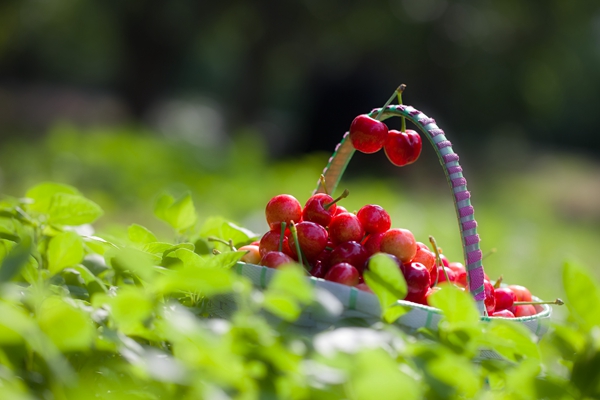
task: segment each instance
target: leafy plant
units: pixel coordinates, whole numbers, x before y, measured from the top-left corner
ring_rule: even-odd
[[[585,269],[572,263],[564,266],[564,281],[570,313],[567,322],[557,322],[538,345],[529,330],[511,321],[481,322],[470,296],[449,286],[431,298],[445,316],[436,331],[407,332],[392,322],[403,312],[394,302],[406,291],[405,283],[384,258],[375,258],[365,279],[372,285],[383,307],[383,321],[371,325],[349,320],[308,332],[293,325],[306,307],[321,300],[300,266],[294,265],[279,270],[264,291],[256,288],[234,268],[243,253],[235,251],[213,238],[241,245],[256,239],[254,233],[216,216],[198,224],[192,197],[158,197],[156,215],[170,224],[176,241],[161,243],[149,229],[133,223],[119,239],[95,233],[90,224],[102,215],[101,208],[71,186],[46,182],[29,189],[23,198],[5,197],[0,204],[0,385],[4,397],[14,399],[52,398],[63,399],[125,399],[266,398],[357,399],[382,398],[593,398],[599,396],[598,304],[600,287]],[[235,307],[217,313],[212,306],[219,295],[235,299]],[[494,350],[499,356],[497,360],[479,359],[481,349]]]

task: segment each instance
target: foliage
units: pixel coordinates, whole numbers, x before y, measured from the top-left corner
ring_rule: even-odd
[[[154,234],[141,225],[131,225],[123,240],[94,233],[91,224],[102,214],[99,207],[71,186],[44,182],[28,190],[24,198],[5,197],[0,204],[0,381],[3,396],[13,399],[53,398],[58,399],[121,399],[270,398],[359,399],[382,398],[544,398],[561,399],[598,397],[599,324],[597,315],[600,286],[581,265],[565,264],[564,283],[570,314],[566,322],[558,322],[538,345],[529,330],[511,321],[480,322],[470,296],[449,286],[436,294],[433,301],[446,314],[437,331],[406,332],[398,326],[381,322],[368,326],[356,326],[347,321],[318,331],[302,332],[292,325],[304,308],[318,299],[299,266],[292,265],[279,271],[266,289],[260,292],[245,278],[236,274],[234,267],[243,254],[209,238],[233,239],[235,247],[252,241],[256,235],[221,218],[210,218],[198,227],[191,223],[197,215],[189,196],[158,198],[156,214],[171,224],[176,241],[158,242]],[[380,299],[402,292],[404,283],[391,274],[384,260],[374,261],[373,282],[390,277],[392,285],[381,285]],[[226,294],[237,300],[227,319],[216,318],[210,308],[215,299]],[[502,356],[502,360],[479,360],[480,349],[492,349]]]

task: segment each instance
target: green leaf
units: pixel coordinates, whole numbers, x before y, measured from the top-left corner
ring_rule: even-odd
[[[60,298],[56,296],[45,298],[37,314],[38,323],[41,329],[60,350],[65,352],[70,351],[89,351],[96,332],[93,322],[87,313]]]
[[[527,327],[512,321],[507,321],[495,319],[489,322],[485,329],[485,334],[480,337],[483,346],[496,352],[510,361],[519,362],[525,358],[529,358],[540,359],[540,351],[535,341],[535,337]]]
[[[103,214],[102,209],[94,202],[84,197],[65,193],[57,193],[52,196],[48,210],[49,218],[48,223],[62,225],[80,225],[93,222]]]
[[[423,398],[419,382],[413,377],[408,375],[400,369],[395,361],[391,356],[381,349],[365,349],[358,354],[353,358],[352,373],[352,377],[349,381],[349,384],[352,388],[353,398],[358,399],[419,399]]]
[[[263,307],[275,315],[287,321],[293,321],[298,318],[301,312],[301,305],[307,304],[313,301],[314,297],[314,291],[312,286],[307,278],[304,268],[296,264],[283,265],[279,267],[277,272],[273,277],[264,293],[264,300]]]
[[[370,259],[368,269],[365,270],[363,275],[365,282],[378,298],[381,306],[382,317],[386,322],[391,323],[401,316],[405,311],[403,307],[397,305],[397,300],[405,299],[407,292],[407,287],[406,282],[402,273],[395,262],[386,255],[382,253],[377,253]]]
[[[563,267],[563,283],[567,299],[566,303],[571,314],[583,329],[589,331],[594,327],[600,326],[600,288],[589,272],[583,267],[573,263],[566,263]]]
[[[469,398],[473,398],[481,387],[481,381],[472,362],[467,358],[458,356],[448,351],[439,351],[434,359],[429,361],[426,366],[429,373],[437,379],[451,387],[455,388],[459,393]]]
[[[27,235],[22,242],[12,248],[5,257],[0,257],[1,262],[0,267],[0,283],[8,282],[21,271],[20,270],[26,265],[29,260],[31,249],[31,238]]]
[[[147,281],[151,280],[155,272],[154,266],[154,262],[156,259],[153,255],[133,248],[124,248],[120,249],[112,249],[106,252],[105,257],[107,264],[111,265],[116,271],[127,271],[134,274],[140,278]]]
[[[35,186],[28,190],[25,197],[34,201],[26,207],[29,208],[27,209],[41,213],[49,213],[51,203],[54,195],[59,193],[80,196],[79,191],[75,188],[68,185],[50,182],[46,182]]]
[[[456,325],[474,325],[478,324],[480,320],[480,316],[474,300],[471,295],[463,291],[452,285],[443,284],[439,286],[443,288],[432,294],[429,299],[432,306],[440,309],[444,314],[444,319],[451,324]]]
[[[47,253],[48,269],[53,275],[68,267],[72,266],[81,262],[84,255],[83,242],[80,236],[74,232],[67,231],[59,234],[50,239],[48,246]]]
[[[180,232],[191,227],[196,223],[197,217],[191,194],[188,192],[176,200],[171,196],[167,194],[161,195],[158,199],[155,206],[155,215],[160,219],[166,222],[177,231]]]
[[[248,243],[251,240],[257,237],[258,235],[227,220],[225,218],[217,216],[208,218],[202,226],[199,233],[201,237],[216,237],[227,241],[232,240],[234,245],[237,246]],[[222,247],[226,245],[215,243],[216,246]]]
[[[153,242],[157,242],[157,238],[151,231],[144,227],[140,225],[136,224],[131,224],[128,229],[128,236],[131,241],[135,243],[141,244],[145,244]]]
[[[283,293],[280,293],[271,291],[265,293],[263,304],[263,307],[268,311],[280,318],[287,321],[294,321],[301,315],[301,307],[295,299]]]

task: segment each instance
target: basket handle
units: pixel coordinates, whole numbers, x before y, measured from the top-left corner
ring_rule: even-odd
[[[485,316],[484,272],[482,262],[482,254],[479,243],[480,239],[477,233],[477,223],[474,217],[474,210],[470,200],[471,196],[459,162],[459,156],[453,151],[451,142],[446,139],[444,131],[437,126],[435,120],[412,107],[407,105],[390,105],[382,109],[375,109],[367,115],[374,117],[381,112],[380,121],[394,116],[406,118],[412,122],[422,131],[434,148],[453,194],[453,200],[459,225],[467,274],[469,291],[475,299],[480,314]],[[349,134],[347,131],[342,140],[337,146],[335,150],[323,172],[326,189],[320,180],[314,193],[327,191],[329,193],[333,193],[337,187],[346,168],[355,150],[349,138]]]

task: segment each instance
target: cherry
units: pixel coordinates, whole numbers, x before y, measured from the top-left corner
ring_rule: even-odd
[[[347,241],[336,246],[331,252],[329,262],[333,265],[341,263],[348,263],[352,265],[361,273],[364,269],[365,264],[369,256],[366,250],[360,243],[353,241]]]
[[[309,221],[317,223],[325,227],[327,227],[331,221],[332,217],[337,214],[337,202],[343,198],[347,197],[349,193],[346,189],[339,197],[334,200],[330,195],[323,193],[318,193],[312,196],[308,199],[302,212],[302,219],[305,221]]]
[[[496,301],[496,311],[509,310],[513,307],[513,303],[517,300],[516,294],[510,289],[505,287],[495,288],[494,294]]]
[[[365,233],[361,223],[355,214],[347,213],[342,213],[333,217],[329,225],[329,235],[332,242],[335,245],[348,241],[355,241],[359,242],[362,240]]]
[[[441,260],[443,265],[447,267],[449,267],[449,261],[445,255],[441,254],[440,253],[440,258]]]
[[[421,263],[430,271],[434,269],[436,261],[436,257],[434,253],[430,251],[428,246],[421,242],[417,242],[417,251],[415,255],[411,261],[413,262],[417,262]]]
[[[403,132],[395,130],[390,130],[384,146],[384,150],[387,157],[391,163],[397,166],[403,166],[408,165],[416,161],[421,153],[422,143],[420,135],[415,130],[407,130]]]
[[[317,260],[314,265],[310,271],[310,274],[315,277],[320,278],[324,278],[325,275],[327,271],[326,267],[321,260]]]
[[[395,255],[401,262],[406,263],[413,259],[417,251],[417,246],[413,233],[406,229],[394,228],[385,232],[383,235],[380,246],[381,251],[384,252]]]
[[[494,312],[496,303],[494,292],[495,290],[493,286],[489,280],[484,280],[484,291],[485,295],[484,304],[486,308],[488,315],[490,315]]]
[[[381,251],[380,247],[382,238],[383,238],[383,233],[373,233],[368,235],[364,241],[364,246],[366,250],[369,255],[372,255]]]
[[[351,124],[349,132],[349,137],[355,149],[361,152],[369,154],[379,151],[385,145],[388,135],[388,128],[384,123],[373,118],[365,114],[363,114],[356,117]]]
[[[531,293],[526,287],[519,285],[509,285],[508,288],[514,292],[516,296],[518,302],[525,301],[529,302],[533,300],[532,299]]]
[[[537,312],[534,306],[530,304],[525,304],[527,305],[518,305],[514,307],[514,311],[513,312],[515,316],[515,317],[519,317],[530,316],[537,314]]]
[[[405,278],[408,288],[408,292],[405,300],[412,301],[416,301],[423,298],[426,294],[430,286],[430,275],[426,267],[419,263],[408,263],[400,266],[402,272]]]
[[[296,232],[297,230],[298,243],[303,254],[309,261],[315,260],[325,249],[327,245],[327,230],[322,226],[313,222],[307,221],[303,221],[295,225]],[[289,247],[293,256],[298,256],[296,247],[296,243],[293,236],[290,236],[289,241]]]
[[[331,281],[343,284],[350,286],[356,286],[359,282],[359,273],[357,269],[353,266],[347,263],[339,263],[332,266],[326,274],[324,279]]]
[[[438,266],[437,269],[438,279],[438,283],[445,282],[449,279],[449,282],[454,283],[456,280],[456,276],[455,272],[451,269],[447,267],[442,266]]]
[[[454,271],[456,277],[455,282],[459,285],[463,287],[467,287],[468,283],[467,280],[467,273],[465,268],[462,263],[458,262],[450,262],[447,267]]]
[[[357,216],[363,227],[366,233],[381,233],[387,231],[391,226],[391,218],[385,209],[378,205],[370,204],[364,206],[358,211]]]
[[[260,261],[260,265],[266,266],[270,268],[277,268],[281,265],[295,262],[291,257],[282,252],[276,251],[270,251],[265,254]]]
[[[346,208],[340,205],[337,205],[336,209],[336,213],[335,211],[334,216],[339,214],[348,212]]]
[[[515,315],[510,311],[506,309],[501,309],[503,310],[496,311],[491,314],[492,317],[515,318]]]
[[[265,233],[261,239],[259,243],[259,251],[262,258],[267,252],[272,251],[279,251],[280,241],[282,246],[281,251],[286,254],[292,256],[293,254],[290,249],[287,236],[284,235],[283,239],[281,239],[281,232],[276,230],[272,230]]]
[[[356,285],[357,290],[358,289],[369,293],[373,293],[373,292],[369,286],[365,283],[363,282]]]
[[[259,245],[246,245],[239,248],[238,247],[238,251],[243,251],[247,253],[242,256],[240,261],[252,264],[258,264],[262,257],[260,253]]]
[[[267,204],[265,212],[267,222],[271,230],[279,230],[282,222],[286,222],[287,225],[292,221],[300,221],[302,214],[302,207],[298,200],[293,196],[285,194],[274,196]]]

